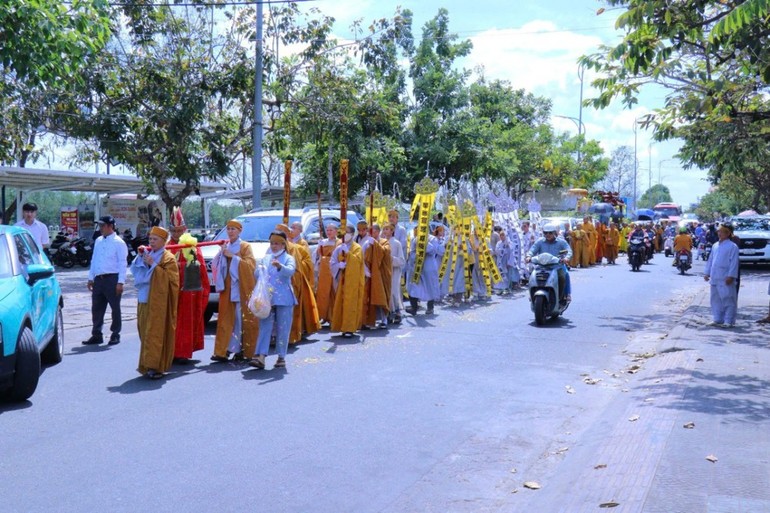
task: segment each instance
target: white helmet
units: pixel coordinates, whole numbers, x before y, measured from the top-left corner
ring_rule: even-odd
[[[552,223],[548,223],[543,226],[543,231],[544,233],[549,232],[554,232],[556,235],[559,231],[558,227],[556,224]]]

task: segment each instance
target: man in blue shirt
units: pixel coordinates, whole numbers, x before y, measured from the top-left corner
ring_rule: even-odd
[[[572,251],[568,243],[563,238],[557,237],[558,231],[558,227],[554,224],[550,223],[543,226],[543,231],[544,237],[537,240],[532,246],[527,253],[526,262],[529,263],[533,257],[542,253],[548,253],[560,259],[562,263],[557,269],[560,291],[563,291],[565,301],[571,301],[571,285],[566,265],[570,260],[572,256]]]
[[[98,222],[101,236],[95,241],[87,285],[88,289],[92,292],[92,333],[90,338],[82,342],[83,345],[97,345],[103,342],[102,330],[107,304],[110,306],[112,319],[110,327],[111,333],[109,345],[114,345],[120,343],[120,333],[122,325],[120,302],[126,277],[127,261],[127,248],[125,243],[115,232],[115,219],[109,215],[100,218]]]

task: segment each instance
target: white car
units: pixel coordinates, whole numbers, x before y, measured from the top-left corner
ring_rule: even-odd
[[[740,239],[739,246],[739,259],[741,263],[766,263],[770,262],[770,216],[763,216],[749,216],[745,217],[737,216],[730,218],[728,222],[732,224],[734,229],[734,234]]]
[[[269,234],[275,230],[276,225],[283,223],[283,209],[272,209],[268,210],[256,210],[237,217],[236,219],[244,225],[241,235],[242,240],[247,241],[251,245],[255,258],[259,260],[264,257],[269,247]],[[289,209],[289,225],[298,221],[303,224],[303,237],[312,245],[318,244],[318,208],[306,207],[302,209]],[[216,291],[211,268],[212,261],[221,249],[219,245],[200,247],[206,265],[210,283],[210,292],[208,305],[204,315],[204,320],[207,324],[218,309],[219,295]],[[339,224],[339,210],[329,209],[322,209],[321,214],[325,223],[332,222]],[[348,210],[347,223],[355,225],[360,217],[353,211]],[[212,240],[225,240],[227,236],[226,229],[221,229]]]

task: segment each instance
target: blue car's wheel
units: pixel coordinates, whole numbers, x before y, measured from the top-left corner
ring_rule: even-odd
[[[50,363],[54,364],[62,361],[63,353],[64,349],[63,344],[64,340],[62,308],[58,306],[55,321],[55,331],[54,335],[46,347],[41,354],[41,360],[46,363]]]
[[[31,397],[35,390],[39,380],[41,368],[40,355],[36,346],[33,333],[29,328],[25,328],[21,335],[16,348],[16,359],[14,379],[12,388],[8,392],[9,398],[14,401],[23,401]]]

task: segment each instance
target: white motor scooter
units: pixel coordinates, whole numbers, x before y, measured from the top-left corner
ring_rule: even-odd
[[[548,317],[555,319],[569,307],[569,300],[559,301],[560,293],[558,275],[558,268],[562,264],[560,258],[547,253],[542,253],[531,258],[534,268],[529,280],[529,296],[537,325],[543,325]]]

